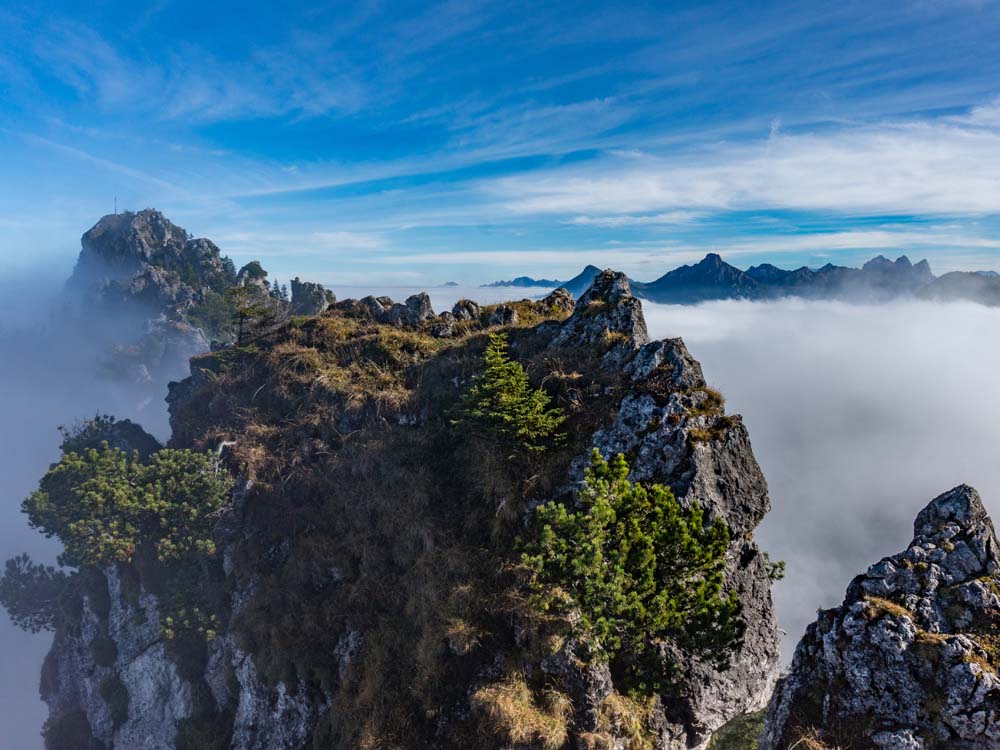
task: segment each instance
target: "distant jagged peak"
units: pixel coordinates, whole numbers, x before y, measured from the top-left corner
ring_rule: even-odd
[[[496,281],[490,283],[482,284],[481,287],[486,288],[525,287],[555,287],[559,286],[560,282],[553,279],[535,278],[528,276],[519,276],[512,279]]]
[[[863,264],[862,271],[909,272],[930,273],[930,266],[927,260],[923,259],[914,265],[906,254],[897,257],[895,261],[890,260],[883,255],[880,254]]]

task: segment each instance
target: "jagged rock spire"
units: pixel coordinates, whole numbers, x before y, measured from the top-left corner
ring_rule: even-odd
[[[944,747],[962,750],[984,750],[1000,746],[1000,600],[997,543],[994,527],[975,489],[962,484],[932,500],[916,517],[913,540],[905,551],[877,562],[851,583],[842,606],[822,612],[798,645],[790,673],[776,691],[769,708],[761,750],[783,750],[808,735],[830,746],[869,747],[904,750]]]
[[[627,357],[650,341],[640,301],[633,295],[627,277],[622,273],[607,269],[596,276],[587,291],[576,301],[573,314],[564,322],[561,329],[552,342],[552,346],[589,346],[612,345],[606,357],[608,365],[621,365]]]

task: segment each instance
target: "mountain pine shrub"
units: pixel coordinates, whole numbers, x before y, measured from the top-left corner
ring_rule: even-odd
[[[465,395],[463,413],[464,420],[484,428],[501,439],[532,452],[540,452],[562,437],[556,431],[566,419],[560,409],[550,407],[550,397],[542,388],[533,389],[522,365],[509,357],[506,333],[491,333],[485,356],[485,369]]]
[[[67,453],[43,477],[37,490],[24,501],[23,508],[32,527],[40,529],[47,537],[57,536],[66,548],[59,561],[69,566],[98,565],[131,561],[141,544],[151,548],[162,563],[201,554],[214,555],[215,549],[210,532],[210,515],[221,508],[227,499],[232,483],[227,474],[219,470],[212,454],[170,449],[159,450],[144,463],[137,452],[127,453],[104,442],[99,447]]]
[[[671,681],[677,666],[664,656],[672,646],[705,659],[724,670],[744,631],[739,600],[734,592],[723,595],[723,572],[730,533],[719,519],[706,525],[702,509],[696,505],[683,510],[668,487],[658,484],[646,486],[628,481],[629,467],[621,453],[607,463],[596,448],[575,508],[556,501],[538,506],[533,517],[533,537],[523,545],[522,563],[530,570],[534,602],[542,611],[569,614],[582,641],[591,647],[595,655],[610,659],[639,695],[658,691]]]
[[[51,567],[35,563],[25,554],[6,561],[4,573],[0,578],[0,605],[5,608],[12,622],[23,630],[34,633],[54,629],[58,621],[64,596],[71,577]]]

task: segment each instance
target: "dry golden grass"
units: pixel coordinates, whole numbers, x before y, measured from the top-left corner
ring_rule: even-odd
[[[903,618],[913,619],[913,614],[904,607],[890,600],[879,597],[870,596],[864,598],[868,605],[869,605],[865,613],[866,619],[873,620],[886,615]]]
[[[495,737],[520,747],[544,750],[559,750],[565,746],[569,737],[568,726],[572,708],[569,698],[565,694],[552,690],[545,690],[536,698],[522,674],[513,674],[502,682],[492,684],[479,689],[473,695],[471,701],[473,708],[485,718],[484,728]]]
[[[840,750],[839,747],[828,745],[821,740],[819,733],[814,730],[810,730],[798,738],[790,745],[788,750]]]
[[[654,739],[649,726],[653,702],[636,700],[614,692],[605,699],[601,707],[597,731],[583,734],[577,739],[580,750],[614,750],[622,739],[625,743],[626,750],[654,750]]]

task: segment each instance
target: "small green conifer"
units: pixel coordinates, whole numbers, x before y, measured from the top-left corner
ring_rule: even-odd
[[[490,333],[490,340],[485,353],[485,369],[466,394],[464,401],[464,416],[466,420],[485,427],[498,437],[533,452],[541,451],[561,437],[556,431],[566,418],[559,409],[550,407],[550,398],[542,388],[533,389],[522,365],[509,357],[506,333]]]

